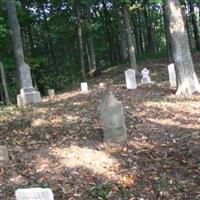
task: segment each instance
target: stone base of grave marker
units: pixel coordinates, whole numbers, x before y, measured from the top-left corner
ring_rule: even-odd
[[[0,163],[3,162],[7,162],[9,159],[7,146],[3,145],[1,145],[0,148]]]
[[[35,104],[41,102],[42,99],[41,98],[40,92],[36,91],[35,88],[31,87],[33,88],[24,88],[20,90],[20,94],[18,95],[17,96],[17,104],[19,108],[22,107],[23,107],[30,104]]]
[[[54,200],[53,194],[51,190],[52,189],[46,188],[29,188],[25,189],[17,189],[15,193],[16,199],[19,200]]]
[[[127,141],[127,135],[126,128],[124,120],[123,110],[122,103],[116,99],[112,92],[107,92],[103,100],[100,105],[101,118],[103,127],[104,134],[104,138],[105,142],[118,143],[122,143]]]

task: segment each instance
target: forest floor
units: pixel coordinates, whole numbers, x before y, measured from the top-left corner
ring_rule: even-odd
[[[200,94],[188,97],[175,97],[175,90],[169,88],[166,61],[152,61],[143,64],[139,67],[150,66],[152,80],[156,81],[156,84],[139,86],[136,90],[127,90],[125,86],[124,73],[125,67],[115,68],[108,70],[101,76],[89,81],[90,93],[82,94],[78,88],[58,95],[52,98],[46,97],[41,104],[23,109],[18,110],[15,106],[5,107],[0,110],[0,144],[7,144],[9,151],[9,162],[0,166],[0,200],[14,200],[14,192],[17,188],[36,187],[51,187],[56,200],[94,200],[98,199],[111,200],[155,200],[159,199],[178,200],[191,200],[200,199]],[[127,146],[109,145],[103,142],[103,134],[99,114],[99,105],[104,93],[109,88],[123,104],[128,137]],[[105,83],[107,89],[99,89],[100,81]],[[196,67],[200,70],[200,64],[196,62]]]

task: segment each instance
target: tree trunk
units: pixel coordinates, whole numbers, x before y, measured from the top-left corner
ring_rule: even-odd
[[[77,21],[77,30],[78,34],[79,48],[80,58],[81,72],[82,76],[85,82],[86,78],[85,66],[84,57],[83,42],[82,34],[81,19],[81,15],[80,0],[76,0],[75,3],[76,3],[76,7]]]
[[[129,57],[130,67],[136,70],[137,70],[137,67],[135,54],[135,50],[132,38],[132,34],[130,22],[128,13],[128,9],[126,4],[123,4],[122,6],[122,10],[124,22],[124,24],[127,40],[128,49]]]
[[[7,84],[6,77],[3,65],[0,60],[0,69],[1,75],[2,85],[4,93],[6,103],[8,106],[11,102],[10,101],[8,90]]]
[[[88,38],[88,44],[90,57],[90,61],[92,70],[96,71],[96,57],[94,47],[94,43],[92,35],[91,34]]]
[[[32,84],[32,80],[30,71],[30,67],[25,63],[24,59],[24,55],[22,42],[20,30],[20,26],[18,21],[16,9],[14,0],[6,0],[5,3],[6,3],[6,7],[8,18],[9,24],[12,32],[11,36],[12,36],[13,47],[15,58],[15,60],[18,72],[18,76],[20,84],[20,88],[29,88],[33,87]]]
[[[199,92],[200,90],[200,85],[194,69],[193,63],[189,46],[188,38],[186,28],[185,30],[184,22],[181,10],[181,6],[179,0],[165,0],[165,6],[166,14],[168,19],[170,36],[171,40],[170,40],[172,48],[172,54],[176,69],[177,81],[178,88],[176,94],[178,95],[185,94],[190,95],[195,92]]]
[[[190,11],[192,22],[194,34],[195,41],[196,47],[197,50],[200,51],[200,43],[199,32],[197,22],[196,16],[194,10],[193,0],[188,0],[189,5],[190,9]]]

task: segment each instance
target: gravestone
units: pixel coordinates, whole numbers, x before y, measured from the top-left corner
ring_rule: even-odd
[[[105,86],[103,82],[100,82],[99,84],[99,88],[104,88]]]
[[[169,65],[168,66],[168,71],[169,77],[170,87],[173,87],[171,88],[176,87],[176,75],[174,63],[173,63]]]
[[[9,159],[7,146],[5,145],[1,145],[0,148],[0,162],[7,162]]]
[[[145,68],[140,72],[142,73],[142,77],[141,82],[143,84],[148,83],[152,83],[150,78],[149,75],[150,71],[146,68]]]
[[[81,85],[81,92],[86,93],[88,92],[88,87],[87,82],[82,82]]]
[[[55,96],[55,90],[53,89],[48,89],[48,95],[51,97]]]
[[[136,89],[137,88],[136,81],[135,70],[131,69],[129,69],[125,71],[125,76],[127,89]]]
[[[100,110],[101,118],[104,134],[104,138],[106,142],[118,143],[127,141],[127,137],[126,126],[125,126],[123,110],[122,103],[116,99],[112,92],[109,91],[108,93],[107,91],[100,105]]]
[[[30,67],[25,63],[20,67],[19,71],[20,77],[20,81],[21,88],[20,93],[21,94],[17,95],[17,103],[18,107],[23,107],[30,104],[35,104],[41,102],[41,97],[40,92],[36,91],[37,90],[33,87],[32,82],[30,70]]]
[[[26,189],[17,189],[15,193],[16,199],[17,200],[54,200],[53,194],[51,190],[52,189],[47,188],[43,189],[44,188],[30,188]]]

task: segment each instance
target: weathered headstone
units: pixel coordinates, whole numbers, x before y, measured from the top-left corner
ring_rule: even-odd
[[[125,71],[125,76],[127,89],[136,89],[137,88],[136,81],[135,70],[131,69],[129,69]]]
[[[174,63],[173,63],[169,65],[168,66],[168,71],[169,77],[170,87],[173,87],[171,88],[176,87],[176,75]]]
[[[33,87],[32,82],[30,70],[30,68],[25,62],[20,68],[20,72],[21,88],[20,93],[21,94],[17,95],[17,103],[18,107],[23,107],[30,104],[35,104],[41,102],[41,97],[40,92],[36,91],[37,90]]]
[[[127,135],[126,128],[124,120],[123,107],[121,102],[116,99],[112,92],[111,93],[110,91],[106,93],[100,105],[100,111],[102,123],[104,134],[104,138],[106,142],[118,143],[127,141]]]
[[[55,90],[53,89],[48,89],[48,95],[51,97],[55,96]]]
[[[82,82],[81,85],[81,92],[85,93],[88,92],[88,87],[87,82]]]
[[[141,82],[142,84],[147,83],[152,83],[150,78],[149,75],[150,71],[146,68],[145,68],[140,72],[142,73],[142,77]]]
[[[53,194],[51,190],[52,189],[47,188],[43,189],[44,188],[30,188],[26,189],[17,189],[15,193],[16,199],[17,200],[54,200]]]
[[[0,148],[0,162],[7,162],[9,159],[7,146],[5,145],[1,145]]]

